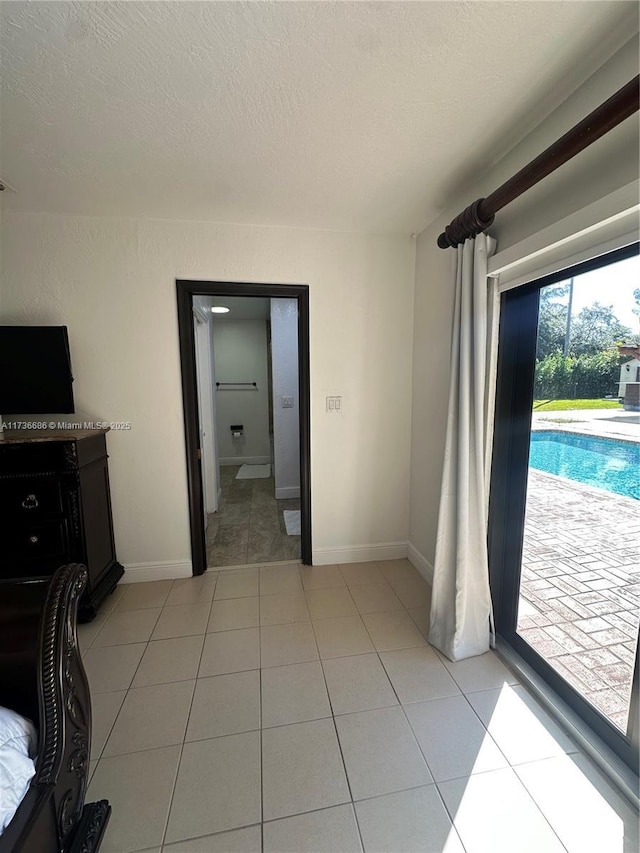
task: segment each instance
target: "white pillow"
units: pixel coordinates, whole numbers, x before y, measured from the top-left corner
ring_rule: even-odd
[[[32,759],[10,746],[4,745],[0,747],[0,836],[12,818],[27,792],[31,780],[35,774],[35,765]]]
[[[7,746],[14,749],[19,753],[30,758],[35,758],[37,743],[37,735],[35,727],[31,721],[11,710],[0,706],[0,747]]]

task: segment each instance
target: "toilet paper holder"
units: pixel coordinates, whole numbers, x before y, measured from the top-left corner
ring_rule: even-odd
[[[232,434],[232,438],[235,439],[243,437],[244,431],[243,424],[237,424],[235,425],[230,425],[230,429]]]

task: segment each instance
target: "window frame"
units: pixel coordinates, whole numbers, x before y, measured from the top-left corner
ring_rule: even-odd
[[[622,761],[638,776],[638,745],[639,702],[638,697],[639,654],[637,646],[627,733],[623,734],[572,687],[516,631],[527,492],[529,450],[532,417],[540,290],[544,287],[626,259],[640,253],[640,241],[630,244],[515,287],[504,290],[501,295],[495,416],[488,526],[489,569],[496,633],[500,641],[513,649]]]

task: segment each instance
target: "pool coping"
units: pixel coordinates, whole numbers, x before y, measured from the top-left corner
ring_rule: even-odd
[[[628,503],[630,508],[639,509],[640,498],[635,498],[624,495],[608,490],[596,487],[586,483],[569,478],[547,472],[530,465],[528,467],[543,477],[547,477],[555,481],[562,481],[564,484],[569,483],[574,483],[582,489],[592,492],[596,496],[601,496],[603,493],[607,495]]]
[[[532,426],[531,432],[563,432],[588,438],[597,439],[610,442],[621,442],[636,445],[640,445],[640,435],[637,439],[627,436],[619,436],[603,435],[599,433],[585,432],[577,429],[563,428],[560,425],[551,427],[552,426]]]

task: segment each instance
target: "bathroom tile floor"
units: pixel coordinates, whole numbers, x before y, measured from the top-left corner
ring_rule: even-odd
[[[119,586],[93,622],[78,629],[92,694],[93,734],[89,800],[108,798],[114,808],[101,853],[340,853],[411,853],[508,853],[630,853],[638,848],[638,815],[492,653],[454,664],[442,657],[426,641],[430,589],[406,560],[306,568],[296,564],[210,572],[199,578]]]
[[[222,497],[218,513],[209,513],[206,537],[207,551],[207,567],[212,568],[224,566],[265,563],[292,560],[299,561],[301,554],[301,537],[287,535],[282,511],[300,509],[300,499],[275,500],[275,484],[273,473],[269,478],[242,480],[235,479],[240,466],[222,466],[220,470]]]

